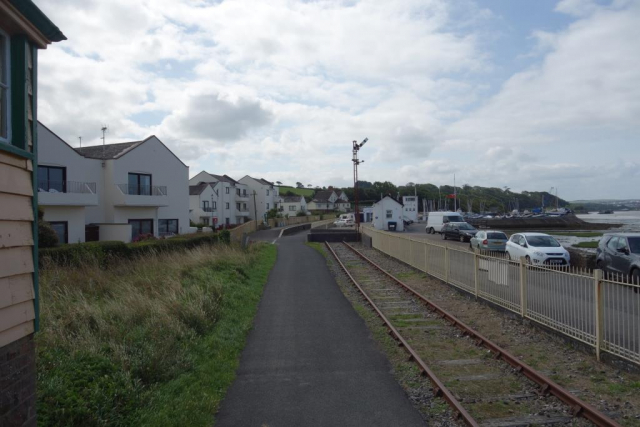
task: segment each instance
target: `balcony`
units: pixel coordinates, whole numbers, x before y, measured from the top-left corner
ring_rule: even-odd
[[[216,208],[208,207],[203,207],[201,208],[203,212],[210,213],[216,212]]]
[[[169,203],[166,186],[149,186],[122,184],[116,184],[113,199],[113,205],[116,206],[143,207],[157,207],[168,206]]]
[[[38,204],[44,206],[96,206],[98,203],[98,198],[96,190],[96,183],[69,181],[38,181]]]
[[[249,201],[249,194],[236,194],[236,195],[235,199],[238,201],[242,201],[244,202]]]
[[[248,211],[240,210],[236,210],[236,215],[239,216],[243,217],[247,217],[249,216],[249,212]]]

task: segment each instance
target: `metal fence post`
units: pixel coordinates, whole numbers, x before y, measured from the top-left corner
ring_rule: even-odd
[[[449,255],[449,250],[448,246],[445,246],[445,282],[448,283],[449,283],[449,264],[450,260]]]
[[[410,254],[409,261],[409,265],[412,266],[413,266],[413,253],[412,242],[411,238],[408,239],[409,245],[409,256]]]
[[[525,257],[520,257],[519,263],[520,271],[520,304],[521,314],[523,318],[527,316],[527,301],[526,294],[527,288],[526,284],[527,280],[526,273],[526,261]]]
[[[476,299],[478,298],[479,282],[478,278],[479,274],[479,261],[478,250],[476,247],[474,250],[474,292]]]
[[[424,260],[425,258],[425,267],[424,271],[428,274],[428,249],[429,247],[427,243],[425,242],[423,242],[425,254]]]
[[[599,362],[600,360],[603,339],[604,325],[604,315],[603,292],[603,285],[602,283],[603,271],[599,269],[594,270],[595,312],[595,338],[596,357]]]

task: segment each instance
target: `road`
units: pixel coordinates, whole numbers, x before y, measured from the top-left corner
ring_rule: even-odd
[[[457,248],[458,249],[469,249],[469,242],[462,243],[462,242],[450,240],[443,240],[441,235],[437,233],[433,235],[426,233],[425,229],[426,223],[413,223],[405,228],[404,235],[416,239],[424,240],[434,244],[444,245]]]

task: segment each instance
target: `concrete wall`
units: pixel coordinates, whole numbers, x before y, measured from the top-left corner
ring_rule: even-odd
[[[130,224],[99,224],[100,241],[122,241],[126,243],[131,242],[132,238],[132,228]]]
[[[68,243],[77,243],[85,241],[85,207],[65,206],[48,206],[44,208],[44,220],[48,222],[57,221],[66,221],[68,230]]]

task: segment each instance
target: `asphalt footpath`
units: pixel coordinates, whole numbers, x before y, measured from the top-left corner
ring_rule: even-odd
[[[390,363],[378,349],[364,322],[357,314],[341,292],[322,255],[305,244],[306,232],[277,239],[278,251],[276,264],[270,275],[234,381],[221,405],[217,418],[216,426],[422,426],[426,424],[391,373]],[[257,240],[269,240],[271,236],[256,234]]]

